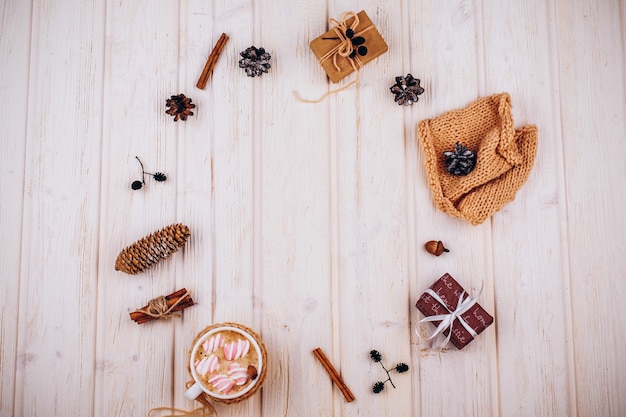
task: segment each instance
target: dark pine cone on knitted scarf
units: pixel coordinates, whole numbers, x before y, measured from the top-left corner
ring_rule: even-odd
[[[476,160],[476,155],[458,142],[456,143],[453,151],[448,151],[444,152],[446,170],[451,174],[458,176],[467,175],[473,170]]]
[[[271,68],[269,61],[271,59],[271,55],[266,52],[264,48],[257,48],[252,46],[239,54],[243,57],[239,62],[239,67],[245,69],[246,73],[249,77],[261,76],[263,73],[267,73],[269,68]]]
[[[135,243],[123,249],[116,260],[115,269],[128,274],[136,274],[152,267],[160,261],[167,258],[177,251],[183,248],[190,234],[189,228],[185,225],[181,224],[172,224],[141,239]]]

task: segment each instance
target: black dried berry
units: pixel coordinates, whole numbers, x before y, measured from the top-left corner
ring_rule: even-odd
[[[349,39],[353,38],[354,34],[354,30],[350,28],[348,28],[345,33],[348,39],[349,37]]]
[[[398,373],[403,373],[409,370],[409,368],[407,364],[403,363],[398,363],[395,368]]]
[[[357,50],[359,54],[359,55],[363,56],[367,55],[368,49],[367,51],[367,47],[363,46],[360,46]]]
[[[380,362],[382,359],[381,353],[376,350],[371,350],[370,352],[370,356],[373,361],[376,362]]]
[[[131,184],[131,188],[134,190],[137,190],[141,189],[143,185],[142,181],[137,181],[139,180],[135,181]]]
[[[158,172],[154,174],[153,173],[153,177],[155,181],[161,182],[166,181],[167,178],[165,174]]]
[[[380,382],[376,382],[373,386],[372,389],[374,393],[379,393],[383,391],[384,389],[384,383],[379,381]]]

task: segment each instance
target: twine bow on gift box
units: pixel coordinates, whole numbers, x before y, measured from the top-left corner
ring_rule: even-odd
[[[461,316],[471,309],[477,302],[483,290],[484,282],[478,293],[473,298],[468,295],[464,300],[463,297],[467,293],[463,290],[458,299],[457,306],[454,311],[450,311],[446,304],[436,292],[429,288],[426,292],[447,310],[449,314],[444,314],[429,316],[419,321],[418,323],[440,321],[434,333],[428,339],[430,342],[430,349],[435,348],[440,350],[446,346],[450,340],[454,324],[456,320],[468,331],[473,338],[477,338],[477,333]],[[435,345],[435,338],[447,329],[449,329],[448,335],[442,343]]]
[[[353,11],[347,11],[342,14],[339,21],[331,17],[329,21],[333,26],[331,30],[338,36],[334,37],[323,37],[322,40],[339,40],[339,43],[319,58],[320,65],[332,58],[332,63],[337,73],[342,70],[337,61],[339,57],[343,57],[349,62],[356,74],[356,79],[342,87],[328,92],[318,99],[312,100],[302,98],[297,91],[293,91],[295,96],[299,101],[306,103],[318,103],[324,100],[330,95],[346,90],[359,82],[359,70],[364,65],[359,56],[365,56],[367,53],[367,49],[364,44],[365,40],[362,35],[376,27],[372,23],[358,32],[354,32],[360,23],[359,15]],[[349,19],[353,19],[352,23],[348,25]]]
[[[321,38],[327,40],[340,40],[338,44],[319,59],[321,64],[332,57],[334,67],[338,71],[342,71],[337,62],[337,56],[345,57],[356,72],[364,66],[358,55],[367,55],[367,49],[363,45],[365,40],[361,35],[374,28],[374,25],[370,25],[358,32],[354,32],[360,22],[358,15],[352,11],[344,12],[339,21],[332,18],[328,20],[335,26],[331,29],[336,33],[337,37],[329,38]],[[348,27],[347,21],[353,18],[353,23]]]

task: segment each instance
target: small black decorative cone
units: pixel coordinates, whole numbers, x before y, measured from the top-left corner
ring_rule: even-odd
[[[453,151],[448,151],[444,152],[445,164],[446,169],[451,175],[461,176],[469,174],[474,168],[476,161],[476,155],[458,142],[457,141]]]

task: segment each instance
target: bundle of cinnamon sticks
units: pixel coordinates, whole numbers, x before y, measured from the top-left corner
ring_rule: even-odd
[[[162,300],[156,299],[152,300],[144,307],[130,313],[130,318],[138,324],[142,324],[151,321],[170,317],[172,314],[182,310],[195,304],[191,297],[191,293],[184,288],[171,294],[164,296]],[[159,303],[160,307],[155,309],[155,300],[163,301]]]

